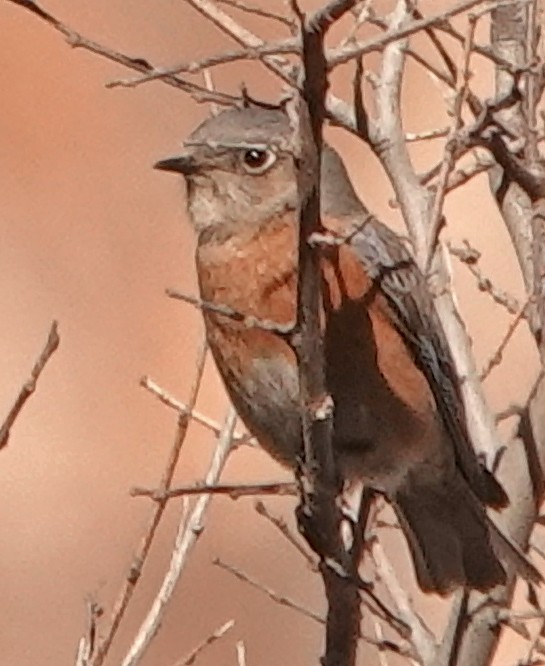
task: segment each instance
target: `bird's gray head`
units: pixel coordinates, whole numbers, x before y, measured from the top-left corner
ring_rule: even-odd
[[[198,232],[214,227],[235,228],[243,224],[259,227],[282,212],[298,209],[295,163],[291,147],[293,130],[284,110],[252,107],[242,109],[230,109],[205,121],[186,139],[184,152],[179,156],[158,162],[155,168],[182,173],[187,183],[188,209],[193,224]],[[354,192],[341,159],[330,147],[324,146],[322,157],[322,214],[349,215],[361,210],[361,205]]]

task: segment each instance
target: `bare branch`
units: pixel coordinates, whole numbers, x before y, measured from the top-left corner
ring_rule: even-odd
[[[132,597],[146,561],[156,532],[167,504],[166,500],[155,504],[147,529],[139,544],[128,574],[114,605],[108,628],[104,636],[99,643],[90,666],[102,666]],[[177,463],[186,437],[191,418],[187,415],[179,415],[176,435],[161,479],[160,488],[162,492],[167,492],[171,485]],[[204,372],[207,352],[207,343],[203,341],[197,360],[196,374],[188,402],[190,414],[193,411]]]
[[[238,641],[236,645],[237,657],[237,666],[247,666],[246,657],[246,652],[245,645],[243,641]]]
[[[208,647],[224,636],[227,632],[231,630],[235,624],[234,620],[229,620],[213,632],[202,641],[185,657],[176,662],[175,666],[190,666],[195,663],[198,656]]]
[[[30,376],[21,388],[12,406],[0,427],[0,450],[7,445],[13,425],[27,402],[36,390],[37,383],[46,365],[53,354],[59,346],[60,341],[57,322],[54,321],[51,326],[46,343],[34,365],[31,371]]]
[[[164,404],[170,408],[175,410],[180,416],[188,416],[193,420],[211,431],[216,435],[220,434],[223,427],[220,423],[196,410],[191,410],[187,404],[178,400],[148,377],[143,377],[140,381],[140,385],[145,388],[156,397]],[[245,433],[239,433],[235,432],[233,436],[233,442],[236,444],[250,444],[256,441],[252,435]]]
[[[166,607],[174,592],[177,583],[185,567],[192,549],[202,532],[203,526],[203,519],[211,498],[211,494],[206,494],[199,497],[187,519],[182,515],[169,567],[154,601],[129,650],[122,662],[122,666],[133,666],[138,663],[159,629]],[[225,421],[224,429],[220,436],[207,473],[205,477],[205,484],[210,485],[217,483],[229,455],[237,416],[233,408],[231,407]]]
[[[251,46],[235,51],[227,51],[195,61],[186,61],[164,68],[157,68],[139,77],[127,79],[116,79],[107,84],[107,88],[124,87],[135,87],[148,82],[183,73],[195,74],[212,67],[236,62],[242,60],[263,60],[266,56],[296,54],[300,54],[300,44],[298,40],[288,39],[281,42],[264,43],[258,46]]]
[[[454,107],[454,116],[452,128],[445,149],[430,217],[427,245],[424,256],[424,262],[425,272],[428,273],[436,249],[439,231],[444,224],[442,211],[447,190],[448,180],[454,166],[456,147],[455,138],[462,125],[462,111],[468,94],[470,75],[470,62],[476,27],[477,22],[475,18],[470,17],[466,39],[464,45],[464,59],[462,72],[459,78]]]
[[[342,47],[336,52],[330,53],[328,59],[329,68],[331,69],[362,55],[375,51],[382,51],[388,45],[398,41],[404,40],[408,37],[427,28],[439,26],[449,19],[466,12],[479,5],[483,4],[485,0],[465,0],[447,9],[422,19],[412,21],[401,27],[393,27],[381,36],[360,42],[352,43]],[[489,8],[499,4],[504,0],[496,0],[488,4]]]
[[[507,346],[511,340],[520,323],[525,317],[528,305],[528,300],[519,311],[510,323],[500,343],[497,348],[487,361],[481,372],[479,377],[482,382],[489,376],[490,372],[502,362],[503,358],[503,354]]]
[[[409,132],[405,133],[405,138],[408,143],[411,143],[430,140],[447,137],[450,131],[448,128],[435,128],[437,129],[427,130],[415,133]]]
[[[88,51],[133,70],[143,73],[147,73],[157,69],[144,58],[138,57],[131,57],[92,40],[84,36],[43,10],[31,0],[6,0],[13,3],[17,4],[31,11],[64,36],[71,47],[78,48]],[[212,98],[217,104],[230,105],[239,102],[239,98],[226,93],[216,92],[212,93],[201,86],[174,76],[165,76],[161,78],[167,84],[182,90],[192,96],[198,101],[208,101]]]
[[[520,311],[525,317],[525,310],[514,296],[495,286],[491,280],[483,274],[478,264],[481,255],[478,250],[472,247],[468,241],[464,239],[464,247],[455,248],[451,243],[446,243],[451,254],[459,259],[477,279],[477,286],[480,291],[488,293],[495,302],[503,307],[512,315],[517,315]]]
[[[467,183],[475,177],[481,174],[489,171],[492,167],[496,165],[495,161],[491,156],[476,154],[474,163],[469,166],[463,167],[459,167],[453,172],[449,178],[447,188],[447,194]]]
[[[250,577],[250,576],[238,568],[217,558],[213,562],[213,564],[228,572],[243,582],[264,593],[274,602],[280,605],[291,609],[320,624],[325,624],[325,619],[320,615],[285,596],[277,593],[271,588]]]
[[[132,488],[130,492],[133,497],[148,497],[157,502],[163,502],[173,498],[191,495],[226,495],[235,500],[243,497],[261,495],[274,495],[283,496],[288,495],[297,496],[297,485],[293,482],[268,482],[270,483],[248,484],[199,484],[172,488],[167,491],[137,487]]]
[[[289,528],[286,522],[282,517],[272,515],[267,508],[264,503],[260,501],[256,501],[254,507],[257,513],[262,516],[270,522],[284,537],[302,556],[313,571],[318,571],[318,566],[313,556],[304,548],[296,537]]]
[[[239,0],[216,0],[222,4],[230,6],[240,10],[240,11],[276,21],[285,25],[291,29],[295,27],[293,21],[283,15],[268,11],[256,5],[253,5],[245,1]]]
[[[263,593],[276,604],[290,609],[324,626],[326,621],[323,617],[295,601],[279,593],[248,575],[240,569],[217,558],[213,562],[213,564],[228,572],[244,583]],[[371,645],[375,646],[380,650],[390,651],[397,654],[414,658],[415,654],[411,646],[407,641],[397,642],[390,640],[379,640],[358,631],[358,637]]]
[[[273,332],[283,336],[287,336],[293,333],[294,327],[294,323],[282,324],[267,320],[263,320],[250,315],[245,315],[227,306],[205,301],[199,298],[171,289],[167,289],[166,294],[173,299],[181,300],[200,309],[222,315],[240,323],[246,328],[256,328]]]

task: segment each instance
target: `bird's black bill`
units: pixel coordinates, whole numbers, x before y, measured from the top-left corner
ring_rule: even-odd
[[[169,158],[160,161],[154,164],[154,168],[160,170],[178,173],[185,175],[189,175],[195,173],[197,169],[196,161],[192,157],[183,155],[178,157]]]

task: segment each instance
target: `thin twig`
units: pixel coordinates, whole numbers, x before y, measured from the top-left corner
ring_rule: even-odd
[[[435,253],[440,230],[444,223],[443,212],[443,206],[446,195],[449,176],[454,166],[457,144],[455,140],[457,134],[462,126],[462,113],[469,88],[469,81],[471,76],[470,63],[476,27],[476,19],[470,15],[469,19],[468,30],[464,46],[463,66],[459,79],[454,105],[453,122],[450,134],[446,144],[430,217],[430,222],[424,261],[424,272],[428,274]]]
[[[318,570],[317,562],[314,557],[304,548],[296,537],[289,528],[285,520],[280,516],[275,516],[270,513],[268,509],[262,501],[256,501],[254,507],[257,513],[269,521],[287,540],[303,557],[313,572]]]
[[[525,310],[516,298],[505,291],[495,286],[491,280],[483,274],[479,266],[480,252],[469,244],[468,240],[464,239],[464,247],[454,247],[451,243],[447,243],[447,247],[450,253],[462,262],[475,277],[477,281],[477,286],[479,290],[490,295],[494,302],[506,309],[509,314],[516,315],[522,311],[522,316],[525,316]]]
[[[156,397],[165,405],[174,410],[181,416],[188,416],[197,423],[212,431],[215,435],[219,435],[223,426],[217,421],[203,414],[196,410],[190,410],[189,405],[177,399],[170,393],[161,387],[148,376],[143,376],[140,381],[140,385]],[[255,442],[255,438],[251,435],[247,433],[234,432],[233,441],[237,444],[250,444]]]
[[[87,38],[39,7],[33,0],[7,0],[29,10],[63,35],[71,47],[78,48],[88,51],[131,69],[143,73],[156,70],[145,58],[128,56],[118,51]],[[240,101],[239,98],[225,93],[215,92],[213,95],[203,87],[175,76],[165,76],[162,80],[167,84],[182,90],[191,95],[198,101],[209,101],[212,97],[216,103],[224,105],[232,105]]]
[[[300,44],[298,40],[290,38],[279,42],[264,43],[258,46],[245,47],[235,51],[226,51],[194,61],[185,61],[163,68],[156,68],[137,77],[112,80],[106,84],[106,88],[126,87],[133,88],[152,81],[184,73],[195,74],[219,65],[223,65],[239,61],[262,60],[267,56],[288,55],[295,55],[300,53]]]
[[[13,425],[27,402],[36,390],[37,383],[46,365],[53,354],[59,346],[60,340],[58,333],[58,325],[55,320],[51,326],[46,343],[42,350],[31,371],[30,376],[22,386],[15,400],[6,417],[0,427],[0,450],[7,445]]]
[[[468,166],[462,166],[455,169],[451,174],[448,181],[447,189],[447,193],[450,193],[456,189],[461,187],[477,176],[487,172],[494,166],[497,164],[494,158],[487,154],[485,155],[476,154],[474,163]]]
[[[200,298],[171,289],[167,289],[166,292],[168,296],[174,299],[183,301],[201,310],[224,316],[242,324],[246,328],[256,328],[276,333],[283,336],[293,333],[294,323],[282,324],[273,321],[260,319],[250,315],[245,315],[228,306],[206,301]]]
[[[108,629],[99,644],[90,666],[102,666],[125,613],[134,593],[135,588],[139,580],[156,532],[167,504],[167,500],[155,503],[147,528],[139,544],[122,588],[115,602]],[[170,451],[159,488],[165,493],[170,488],[176,467],[188,430],[191,418],[187,415],[180,414],[178,418],[178,424],[174,442]],[[190,414],[192,412],[196,402],[204,371],[207,353],[207,343],[203,338],[196,365],[196,374],[188,402]]]
[[[378,37],[359,42],[352,42],[337,50],[333,50],[328,53],[328,64],[330,69],[346,63],[359,56],[376,51],[381,51],[388,45],[402,40],[427,28],[439,26],[447,20],[470,10],[478,5],[483,4],[484,0],[466,0],[430,16],[417,20],[412,21],[403,27],[397,27],[389,30]],[[491,9],[503,0],[497,0],[488,4]]]
[[[224,4],[240,10],[240,11],[276,21],[290,28],[293,28],[294,24],[291,20],[283,15],[266,10],[260,7],[241,0],[217,0],[220,4]]]
[[[479,380],[483,381],[488,377],[493,368],[499,366],[503,359],[503,354],[519,325],[525,317],[529,301],[527,301],[520,309],[510,323],[504,335],[497,348],[485,364],[479,376]]]
[[[297,496],[297,485],[293,482],[269,482],[271,483],[253,484],[198,484],[172,488],[166,491],[155,489],[136,487],[132,488],[130,492],[131,496],[136,497],[148,497],[157,502],[163,502],[173,498],[194,495],[226,495],[235,500],[243,497],[263,495],[290,496]]]
[[[208,647],[224,636],[229,631],[235,626],[235,620],[230,620],[225,623],[200,642],[188,655],[176,662],[174,666],[192,666],[195,662],[198,656]]]
[[[214,565],[219,567],[228,572],[240,580],[263,593],[276,603],[280,605],[291,609],[320,624],[325,624],[325,619],[320,615],[287,597],[276,592],[271,588],[254,579],[238,568],[217,558],[213,562]]]
[[[211,494],[206,494],[199,497],[187,520],[182,517],[171,558],[170,565],[155,599],[130,648],[122,662],[122,666],[135,666],[149,646],[160,627],[165,610],[173,594],[177,583],[186,565],[193,547],[202,533],[204,515],[211,499]],[[225,421],[224,428],[219,438],[207,473],[205,477],[205,484],[210,485],[216,484],[225,465],[231,449],[231,444],[237,416],[235,411],[231,406]]]

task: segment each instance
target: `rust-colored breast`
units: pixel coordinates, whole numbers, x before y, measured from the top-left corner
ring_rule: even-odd
[[[296,359],[293,351],[285,339],[272,330],[250,327],[229,317],[203,310],[209,343],[217,365],[233,404],[251,432],[258,438],[263,447],[281,463],[294,466],[300,450],[301,438],[298,402],[298,381]],[[197,266],[202,299],[216,304],[228,306],[240,314],[283,326],[294,322],[296,309],[296,255],[297,239],[294,221],[287,216],[274,219],[267,227],[257,231],[243,227],[236,234],[220,241],[213,238],[199,246],[197,254]]]

